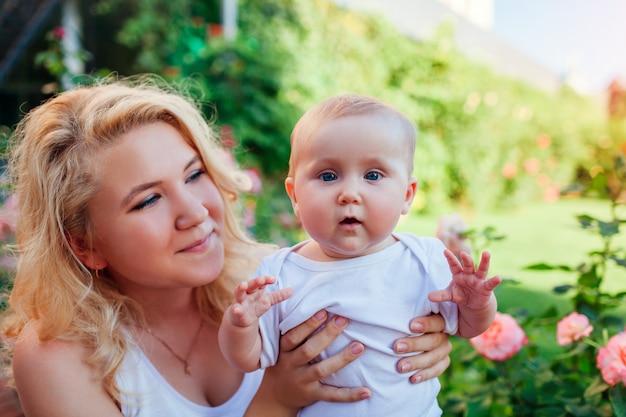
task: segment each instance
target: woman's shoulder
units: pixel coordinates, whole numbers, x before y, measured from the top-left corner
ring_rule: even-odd
[[[35,416],[44,415],[38,413],[45,411],[47,406],[57,410],[65,410],[65,415],[72,416],[84,412],[85,401],[93,405],[95,410],[99,407],[110,412],[119,412],[112,398],[107,395],[94,369],[89,363],[89,358],[92,352],[77,342],[60,339],[40,340],[36,322],[32,322],[25,326],[13,347],[13,370],[16,386],[23,403],[25,411],[30,412]],[[90,415],[103,415],[95,413]]]
[[[36,322],[29,322],[23,329],[18,338],[14,343],[13,354],[14,368],[33,368],[42,370],[52,367],[65,367],[65,361],[71,364],[82,361],[76,359],[88,357],[88,349],[76,342],[56,338],[48,340],[40,340]]]
[[[30,384],[41,378],[47,379],[61,383],[65,378],[69,378],[87,371],[89,367],[87,360],[89,354],[88,349],[75,342],[60,339],[40,340],[36,322],[31,322],[25,326],[17,340],[15,340],[13,348],[13,371],[18,387],[22,381]]]

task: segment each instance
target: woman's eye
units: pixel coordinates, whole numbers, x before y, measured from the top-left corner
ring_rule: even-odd
[[[186,181],[186,183],[192,182],[196,180],[204,174],[206,174],[206,171],[202,169],[198,169],[198,170],[193,171],[189,176]]]
[[[319,177],[321,180],[326,182],[335,180],[336,179],[336,175],[332,173],[328,172],[324,173],[322,173]]]
[[[132,211],[138,211],[150,206],[154,205],[160,198],[161,197],[155,194],[154,194],[149,196],[138,204],[132,208]]]
[[[378,180],[381,178],[381,174],[377,172],[370,172],[365,175],[365,179],[367,180],[374,181]]]

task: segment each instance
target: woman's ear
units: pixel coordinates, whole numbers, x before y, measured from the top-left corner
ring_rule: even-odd
[[[96,250],[88,245],[84,238],[70,237],[69,241],[71,249],[81,262],[88,268],[94,270],[100,270],[106,267],[108,263],[105,258],[100,255]]]

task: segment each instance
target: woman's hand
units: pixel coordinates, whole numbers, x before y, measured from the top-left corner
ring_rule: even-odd
[[[449,335],[443,332],[445,325],[445,321],[441,315],[437,314],[428,316],[416,318],[411,321],[410,326],[410,330],[414,333],[423,333],[423,335],[416,337],[410,337],[398,339],[394,344],[394,349],[396,353],[405,353],[412,352],[416,353],[423,352],[423,353],[411,356],[405,357],[398,361],[398,372],[405,373],[415,372],[409,376],[410,383],[418,383],[439,376],[447,369],[450,363],[450,354],[452,346],[449,340]]]
[[[364,352],[364,345],[358,342],[353,342],[338,354],[314,364],[309,363],[314,359],[346,328],[348,322],[344,317],[336,316],[329,320],[327,311],[320,311],[307,321],[293,329],[281,337],[278,361],[276,365],[265,370],[263,381],[245,416],[265,417],[294,417],[301,408],[319,400],[331,402],[353,402],[371,397],[369,389],[363,387],[355,388],[338,388],[322,384],[319,380],[332,374],[357,358]],[[317,333],[310,336],[325,323],[327,325]]]

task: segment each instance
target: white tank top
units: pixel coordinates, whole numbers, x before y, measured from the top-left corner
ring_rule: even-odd
[[[246,374],[241,385],[234,395],[225,403],[215,407],[208,407],[194,403],[176,391],[163,377],[143,353],[138,348],[130,348],[116,376],[116,381],[121,389],[122,405],[122,414],[127,417],[242,417],[253,396],[257,391],[263,376],[263,371],[261,370]]]

